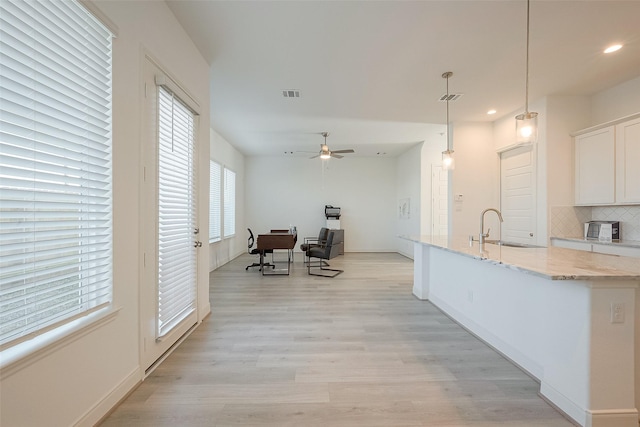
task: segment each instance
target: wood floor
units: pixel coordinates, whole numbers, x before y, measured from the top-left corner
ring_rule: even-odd
[[[418,300],[412,296],[413,261],[396,254],[348,254],[331,260],[332,267],[344,268],[345,272],[333,279],[308,276],[298,258],[290,276],[262,277],[257,270],[245,271],[244,266],[253,262],[253,257],[244,255],[210,274],[212,315],[170,356],[104,421],[103,426],[233,426],[412,427],[416,426],[551,427],[573,425],[538,396],[538,384],[512,364],[454,323],[428,302]]]

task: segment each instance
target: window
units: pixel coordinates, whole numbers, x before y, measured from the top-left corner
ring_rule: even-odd
[[[77,2],[42,2],[2,0],[0,4],[0,159],[0,315],[0,346],[8,347],[110,304],[112,289],[111,93],[112,34]]]
[[[220,240],[221,236],[221,165],[213,161],[210,161],[210,185],[209,198],[210,202],[209,213],[209,242],[215,242]]]
[[[224,209],[224,237],[229,237],[235,235],[235,183],[236,173],[226,168],[224,170],[224,203],[223,201]]]
[[[164,336],[196,309],[196,251],[194,246],[196,225],[195,177],[194,170],[195,136],[195,114],[172,93],[164,87],[160,86],[158,96],[159,128],[158,199],[158,337]]]

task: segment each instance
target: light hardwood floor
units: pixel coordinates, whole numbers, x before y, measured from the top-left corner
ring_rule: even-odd
[[[348,253],[331,261],[331,265],[346,270],[334,279],[308,276],[298,256],[290,277],[262,277],[257,270],[245,271],[244,266],[253,262],[253,257],[244,255],[210,274],[212,314],[104,421],[103,426],[233,426],[412,427],[416,426],[551,427],[573,425],[538,396],[538,384],[511,363],[461,328],[428,302],[417,300],[412,294],[413,262],[397,254],[370,254]]]

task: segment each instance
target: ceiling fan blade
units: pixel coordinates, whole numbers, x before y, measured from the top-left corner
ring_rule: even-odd
[[[356,152],[352,149],[345,149],[341,150],[333,150],[332,153],[352,153]]]
[[[318,158],[320,155],[319,154],[311,157],[309,158],[311,159]]]
[[[336,152],[331,152],[330,155],[331,157],[339,159],[344,157],[344,156],[336,154],[334,153]]]

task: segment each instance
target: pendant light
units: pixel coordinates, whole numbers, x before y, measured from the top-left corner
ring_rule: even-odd
[[[529,20],[530,0],[527,0],[526,29],[526,66],[525,89],[525,112],[516,116],[516,143],[532,143],[536,141],[538,132],[537,123],[538,112],[528,112],[529,72]]]
[[[442,166],[444,170],[453,170],[455,167],[455,160],[453,156],[452,144],[450,142],[451,137],[450,133],[449,116],[449,102],[450,98],[449,91],[449,78],[454,74],[449,71],[442,74],[442,78],[445,78],[447,82],[446,85],[446,134],[447,150],[442,152]]]

